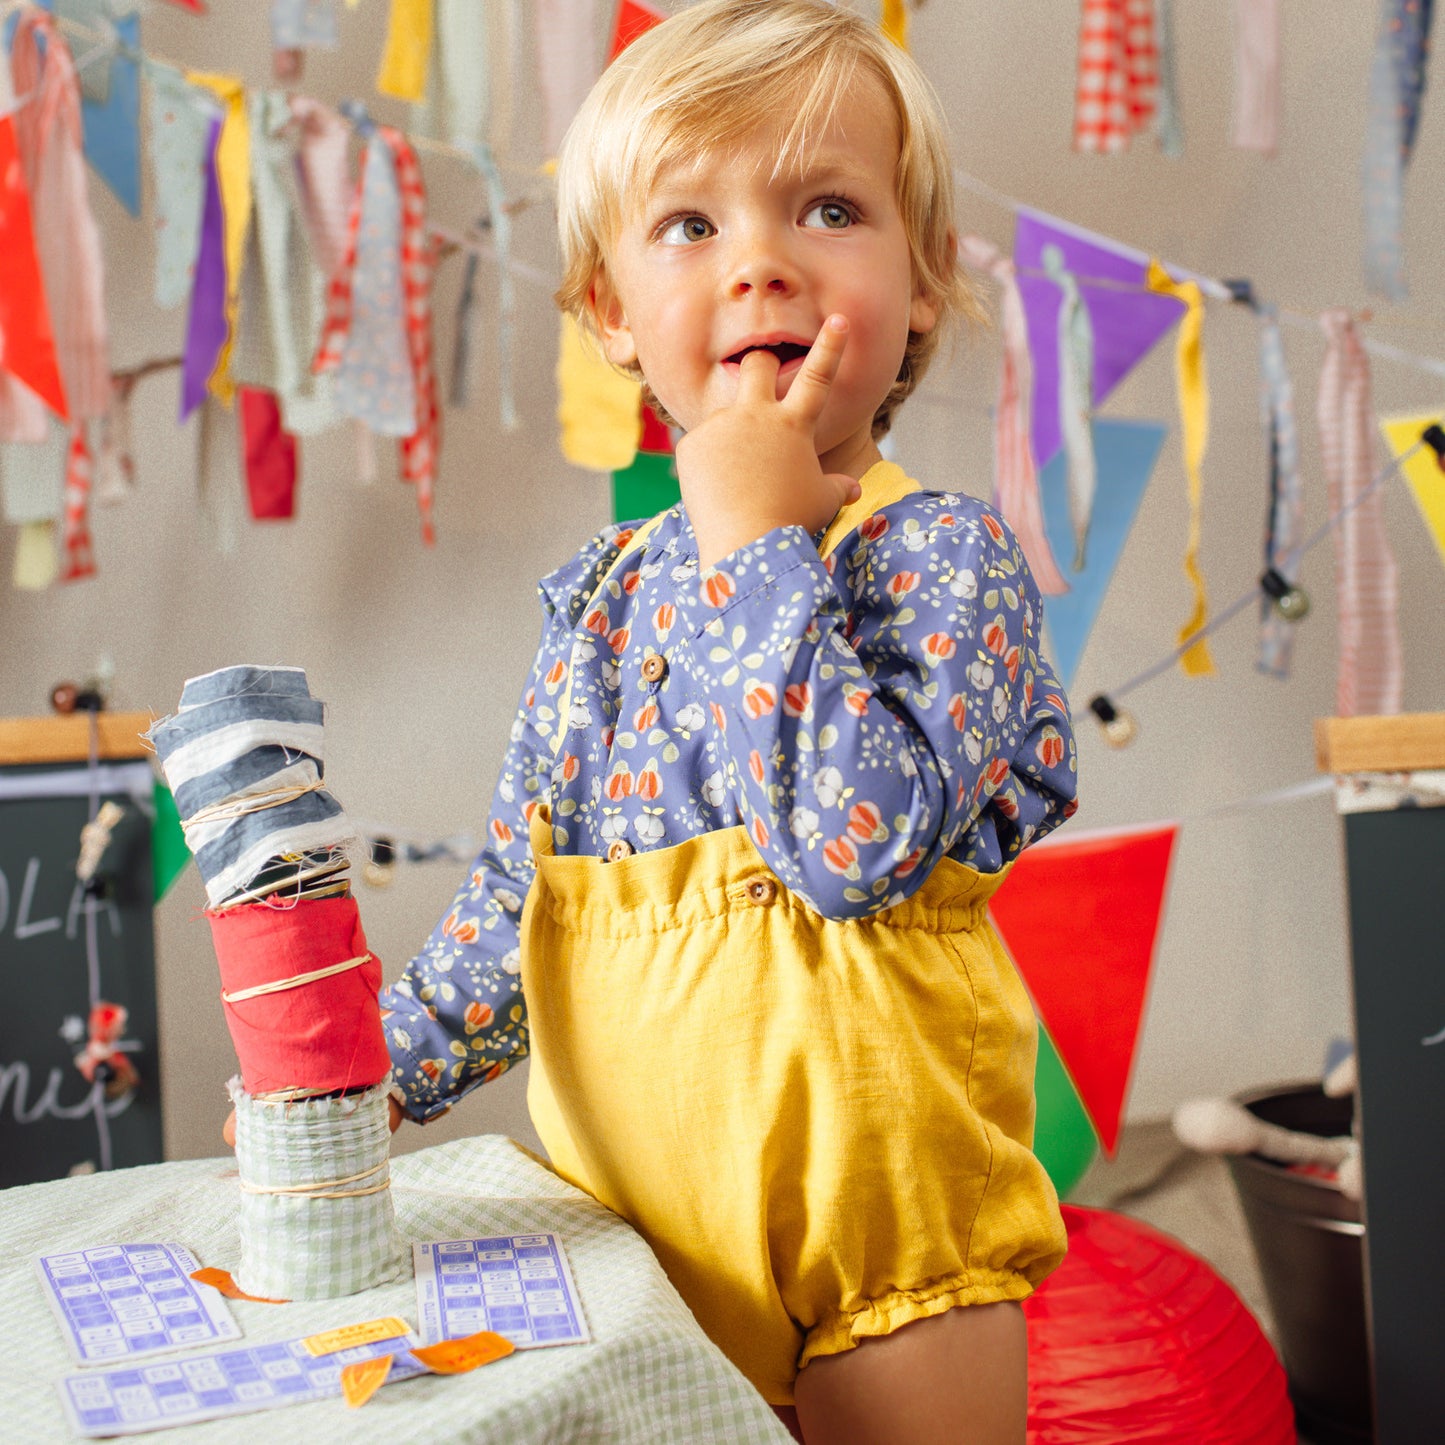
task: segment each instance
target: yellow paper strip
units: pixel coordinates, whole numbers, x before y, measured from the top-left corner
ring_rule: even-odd
[[[642,431],[640,383],[614,369],[582,333],[574,319],[564,314],[557,367],[558,399],[557,417],[561,428],[560,446],[567,460],[580,467],[605,472],[621,470],[634,462]]]
[[[1194,589],[1195,604],[1191,615],[1178,634],[1178,643],[1185,644],[1208,624],[1208,603],[1203,574],[1198,562],[1202,513],[1202,464],[1207,449],[1209,398],[1202,344],[1204,298],[1196,282],[1175,282],[1157,260],[1152,260],[1148,276],[1149,289],[1158,294],[1172,296],[1184,303],[1187,309],[1180,323],[1176,345],[1176,374],[1180,408],[1183,452],[1188,484],[1190,519],[1183,569]],[[1210,675],[1216,670],[1205,638],[1201,637],[1181,655],[1180,666],[1190,676]]]
[[[433,0],[392,0],[387,37],[376,88],[382,93],[413,102],[421,102],[425,97],[433,30]]]
[[[1445,562],[1445,471],[1432,448],[1423,445],[1401,468],[1412,491],[1421,514],[1430,530],[1443,562]],[[1380,424],[1393,455],[1399,458],[1419,442],[1423,431],[1432,424],[1445,426],[1445,413],[1438,412],[1383,418]]]
[[[341,1370],[340,1381],[345,1404],[351,1408],[358,1408],[365,1404],[385,1382],[390,1372],[393,1356],[384,1355],[348,1365]]]
[[[224,252],[227,284],[226,291],[227,334],[208,384],[209,391],[229,407],[236,389],[229,368],[236,335],[239,291],[252,205],[250,148],[244,84],[238,78],[217,74],[187,72],[187,81],[211,91],[222,102],[224,118],[216,155],[218,180],[224,220]]]
[[[303,1342],[311,1356],[321,1356],[349,1348],[406,1335],[410,1329],[403,1319],[392,1316],[335,1328],[305,1338]]]

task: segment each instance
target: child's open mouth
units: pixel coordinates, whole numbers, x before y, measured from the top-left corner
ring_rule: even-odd
[[[772,353],[779,360],[779,375],[790,375],[798,369],[810,350],[808,345],[791,341],[782,341],[773,343],[745,346],[734,353],[724,358],[723,364],[731,369],[740,368],[743,358],[750,352],[760,350]]]

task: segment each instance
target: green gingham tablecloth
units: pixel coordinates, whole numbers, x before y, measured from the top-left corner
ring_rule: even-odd
[[[446,1143],[392,1160],[397,1226],[408,1242],[552,1231],[561,1236],[592,1337],[589,1344],[527,1350],[462,1377],[427,1376],[384,1387],[360,1410],[347,1409],[340,1397],[123,1438],[181,1442],[379,1442],[496,1442],[500,1445],[625,1445],[664,1442],[787,1442],[790,1437],[761,1398],[704,1335],[640,1237],[618,1217],[562,1181],[508,1138],[487,1136]],[[237,1177],[233,1159],[207,1159],[136,1168],[0,1190],[0,1440],[17,1445],[45,1445],[70,1439],[56,1384],[75,1365],[42,1292],[34,1262],[38,1254],[115,1243],[175,1242],[187,1246],[205,1266],[238,1268]],[[394,1313],[417,1325],[415,1283],[407,1278],[341,1299],[278,1305],[230,1301],[245,1337],[230,1346],[278,1341]]]

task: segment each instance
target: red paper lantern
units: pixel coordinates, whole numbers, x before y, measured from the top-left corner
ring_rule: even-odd
[[[1064,1205],[1069,1247],[1065,1261],[1024,1304],[1029,1327],[1028,1445],[1294,1445],[1297,1437],[1284,1371],[1269,1341],[1237,1295],[1207,1264],[1166,1234],[1117,1213]]]

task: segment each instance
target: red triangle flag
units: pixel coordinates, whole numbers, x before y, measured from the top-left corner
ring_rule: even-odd
[[[606,60],[607,65],[641,35],[667,18],[666,13],[641,0],[619,0],[612,37]]]
[[[62,419],[68,419],[68,410],[58,364],[34,234],[31,208],[15,136],[13,118],[0,116],[0,367],[33,391]]]
[[[172,4],[196,14],[206,14],[206,8],[204,0],[169,0]]]
[[[1030,849],[1021,856],[991,903],[992,916],[1108,1155],[1114,1153],[1134,1058],[1178,824],[1094,834]]]

